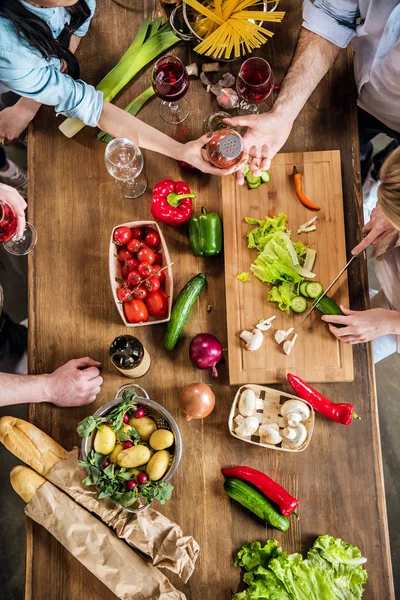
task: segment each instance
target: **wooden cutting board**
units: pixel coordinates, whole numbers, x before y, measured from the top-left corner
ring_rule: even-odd
[[[274,159],[270,170],[271,181],[254,190],[248,189],[247,185],[238,186],[233,177],[223,178],[222,192],[223,208],[229,370],[230,384],[259,383],[280,383],[286,381],[286,373],[291,372],[310,382],[350,381],[354,379],[352,346],[341,343],[331,334],[327,325],[320,319],[321,315],[317,309],[297,331],[298,337],[290,356],[286,356],[274,340],[274,334],[277,329],[287,329],[299,324],[304,315],[282,313],[276,304],[267,301],[270,286],[261,282],[250,273],[250,266],[257,256],[257,251],[248,249],[246,233],[253,227],[245,223],[245,217],[263,218],[284,213],[288,216],[288,227],[292,232],[292,241],[299,239],[318,252],[313,271],[317,274],[315,279],[327,287],[347,261],[346,254],[340,157],[340,151],[313,152],[278,154]],[[245,349],[245,344],[238,336],[243,329],[252,330],[259,321],[276,314],[272,329],[265,333],[263,346],[257,351],[251,352]],[[321,211],[310,211],[302,205],[295,194],[292,174],[294,164],[303,175],[303,190],[312,201],[321,206]],[[349,306],[347,272],[330,291],[329,296],[345,306]],[[297,236],[297,228],[317,214],[317,231]],[[235,276],[245,271],[251,274],[251,282],[242,283]]]

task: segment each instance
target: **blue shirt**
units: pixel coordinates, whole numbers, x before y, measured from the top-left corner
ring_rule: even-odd
[[[18,32],[12,23],[7,19],[0,17],[0,94],[9,91],[47,105],[54,106],[57,114],[61,114],[72,118],[78,118],[90,126],[97,126],[103,108],[103,94],[90,85],[81,80],[75,80],[67,74],[60,72],[61,64],[59,59],[55,58],[46,59],[37,49],[31,46]],[[23,0],[19,0],[27,9],[44,20],[56,39],[70,20],[70,16],[64,7],[46,8],[37,7],[27,3]],[[96,0],[85,0],[91,12],[91,17],[74,32],[76,36],[85,36],[96,6]]]

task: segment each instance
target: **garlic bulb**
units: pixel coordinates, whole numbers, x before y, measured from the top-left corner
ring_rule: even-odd
[[[282,416],[287,420],[289,427],[295,427],[301,422],[307,421],[310,416],[310,410],[307,404],[299,400],[288,400],[282,405],[281,412]]]
[[[283,446],[292,449],[298,449],[302,447],[305,442],[307,438],[307,430],[303,423],[299,423],[296,427],[290,427],[283,429],[282,434],[283,438]]]
[[[279,426],[275,422],[271,424],[266,424],[260,425],[259,430],[259,434],[262,442],[271,444],[275,445],[281,442],[282,438],[279,431]]]
[[[259,422],[257,417],[246,417],[240,424],[239,426],[235,428],[235,433],[240,437],[246,438],[250,437],[255,434],[259,427]]]
[[[256,396],[253,390],[246,388],[242,393],[240,397],[239,404],[239,413],[245,417],[253,416],[256,411],[257,407],[257,402]]]

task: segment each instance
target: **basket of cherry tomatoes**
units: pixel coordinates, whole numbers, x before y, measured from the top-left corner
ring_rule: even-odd
[[[173,280],[170,256],[162,233],[157,223],[153,221],[141,221],[125,223],[114,228],[111,235],[109,261],[110,281],[114,300],[121,317],[126,326],[133,326],[154,324],[167,322],[170,318],[173,293]]]

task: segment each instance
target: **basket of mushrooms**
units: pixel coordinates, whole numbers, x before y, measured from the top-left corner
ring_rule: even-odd
[[[229,427],[231,435],[244,441],[261,447],[290,452],[300,452],[306,449],[311,439],[314,427],[314,410],[309,403],[292,395],[259,385],[248,384],[241,387],[238,391],[233,402],[229,418]]]

